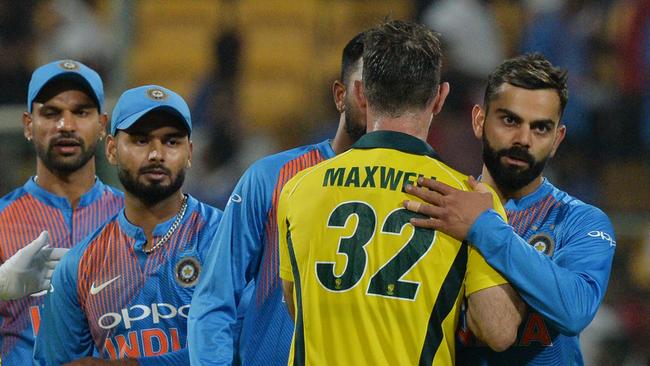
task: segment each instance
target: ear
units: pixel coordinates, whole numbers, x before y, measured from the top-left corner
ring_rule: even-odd
[[[474,105],[472,112],[472,127],[474,132],[475,138],[482,139],[484,131],[484,125],[486,116],[485,112],[480,105]]]
[[[555,140],[553,144],[553,147],[551,152],[550,157],[554,156],[559,146],[564,139],[566,135],[566,126],[560,122],[560,124],[557,129],[556,132]]]
[[[450,85],[448,82],[444,82],[439,85],[438,89],[437,94],[434,100],[432,112],[433,112],[433,115],[437,115],[442,109],[445,101],[450,91]]]
[[[100,141],[105,137],[107,133],[108,117],[107,113],[104,113],[99,115],[99,123],[101,127],[99,138]]]
[[[117,165],[117,145],[116,136],[110,135],[108,135],[106,139],[105,150],[105,154],[108,161],[111,165]]]
[[[365,96],[363,84],[361,80],[356,80],[355,79],[353,88],[354,96],[360,108],[361,109],[365,111],[367,108],[367,100]]]
[[[336,109],[339,113],[343,113],[345,110],[345,105],[346,87],[343,82],[337,80],[333,82],[332,89],[333,97],[335,104]]]
[[[33,138],[32,125],[33,119],[32,121],[32,116],[31,114],[27,112],[23,112],[22,119],[23,127],[24,129],[23,134],[24,132],[24,136],[29,142]]]
[[[193,145],[192,140],[189,140],[189,154],[187,164],[187,168],[191,168],[191,164],[193,152]]]

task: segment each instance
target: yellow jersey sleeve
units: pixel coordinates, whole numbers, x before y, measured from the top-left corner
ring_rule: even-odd
[[[278,201],[277,216],[278,239],[279,257],[279,274],[280,278],[287,281],[294,282],[291,260],[289,249],[289,243],[287,239],[289,231],[289,227],[287,225],[287,220],[289,212],[291,194],[302,172],[300,172],[285,184],[282,190]]]
[[[470,245],[469,249],[467,270],[465,287],[467,296],[477,291],[502,284],[508,283],[506,279],[498,272],[490,266],[476,248],[472,245]],[[505,211],[497,195],[492,188],[488,186],[489,187],[493,197],[493,207],[502,217],[507,222]]]

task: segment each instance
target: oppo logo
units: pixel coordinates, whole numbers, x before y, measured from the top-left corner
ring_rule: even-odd
[[[124,321],[124,326],[127,330],[131,328],[133,322],[147,319],[151,317],[154,324],[158,324],[161,319],[170,319],[179,316],[187,319],[190,306],[189,304],[177,308],[173,305],[165,303],[154,303],[149,306],[137,304],[128,308],[123,308],[119,313],[115,312],[106,313],[98,319],[98,324],[102,329],[109,330],[114,328]]]
[[[595,231],[590,231],[587,235],[591,237],[598,238],[602,239],[609,243],[609,245],[613,247],[616,246],[616,242],[612,237],[612,236],[607,233],[602,231],[598,231],[594,230]]]

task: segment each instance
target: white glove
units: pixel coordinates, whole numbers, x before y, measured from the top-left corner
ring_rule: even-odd
[[[50,281],[55,267],[63,256],[70,249],[60,248],[51,248],[49,245],[49,235],[47,231],[43,231],[38,238],[18,251],[4,263],[0,267],[0,300],[11,300],[18,299],[43,290],[49,289],[50,285]]]

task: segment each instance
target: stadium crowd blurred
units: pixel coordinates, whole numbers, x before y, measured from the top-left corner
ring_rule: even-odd
[[[569,70],[569,102],[563,119],[568,129],[567,139],[547,169],[556,185],[579,198],[603,208],[614,221],[619,241],[610,283],[602,309],[582,337],[587,365],[650,365],[650,164],[650,0],[463,0],[401,1],[309,0],[297,5],[289,1],[273,0],[257,9],[254,1],[143,1],[134,3],[105,0],[0,0],[0,155],[5,173],[0,176],[0,193],[4,194],[30,176],[34,155],[22,138],[19,111],[23,109],[30,75],[35,66],[60,58],[74,58],[96,69],[106,80],[109,99],[128,87],[146,82],[177,86],[191,102],[195,129],[195,163],[188,183],[189,193],[222,209],[238,177],[251,162],[267,153],[332,136],[338,114],[326,96],[337,65],[338,52],[345,39],[386,16],[414,18],[441,33],[446,46],[445,79],[451,83],[451,92],[441,118],[431,128],[429,140],[447,162],[466,174],[479,174],[481,165],[480,143],[473,138],[470,122],[471,107],[482,101],[486,75],[504,59],[525,52],[541,52],[555,64]],[[190,44],[199,59],[183,59],[183,51],[172,47],[184,39],[196,39],[199,33],[203,42]],[[202,25],[193,15],[206,9],[215,10],[203,18],[210,25],[199,30],[187,25],[190,21]],[[98,169],[105,181],[116,183],[108,169]],[[306,30],[299,27],[316,20],[320,25]],[[286,18],[295,14],[312,14],[303,20]],[[362,18],[357,11],[377,9]],[[163,70],[162,75],[148,70],[157,68]],[[309,47],[299,44],[306,39]],[[296,83],[281,82],[298,79]]]

